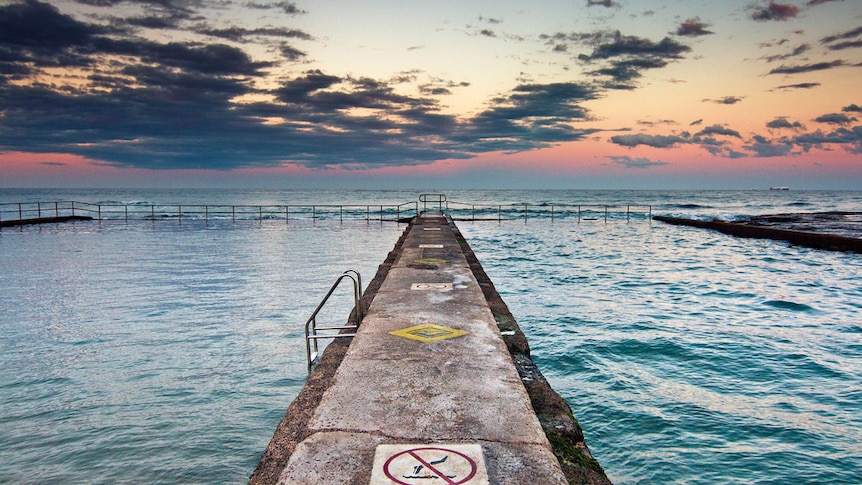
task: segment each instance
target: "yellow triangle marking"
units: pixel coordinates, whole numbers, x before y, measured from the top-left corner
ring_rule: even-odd
[[[437,341],[459,337],[469,334],[468,332],[434,324],[424,324],[389,332],[390,334],[401,337],[427,343]]]

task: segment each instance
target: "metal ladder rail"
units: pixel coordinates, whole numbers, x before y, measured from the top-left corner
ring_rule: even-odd
[[[318,331],[348,330],[357,329],[364,315],[360,301],[361,291],[361,276],[359,272],[351,269],[346,271],[338,277],[305,324],[305,335],[308,370],[310,371],[319,354],[318,339],[354,337],[357,333],[340,333],[334,334],[318,335]],[[330,327],[317,327],[316,317],[338,286],[345,278],[349,278],[353,282],[354,296],[355,325],[350,325]]]

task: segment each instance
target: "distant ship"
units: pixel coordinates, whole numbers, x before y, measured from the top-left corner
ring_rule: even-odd
[[[770,187],[770,190],[777,191],[785,191],[790,190],[790,188],[785,186],[774,186]]]

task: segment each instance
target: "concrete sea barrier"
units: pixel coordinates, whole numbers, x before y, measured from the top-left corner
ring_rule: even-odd
[[[359,312],[354,311],[347,322],[360,324],[355,337],[336,339],[326,347],[303,388],[286,411],[248,484],[398,484],[431,483],[456,484],[606,484],[610,482],[584,442],[583,433],[566,401],[552,389],[531,359],[529,345],[520,328],[452,220],[438,212],[425,212],[413,219],[362,295]]]
[[[61,223],[75,221],[89,221],[93,220],[92,217],[84,216],[61,216],[57,217],[46,217],[30,218],[0,221],[0,228],[5,227],[9,227],[40,224]]]
[[[862,253],[862,238],[852,237],[835,234],[766,226],[754,223],[739,222],[708,221],[662,216],[654,216],[653,219],[670,224],[688,226],[716,230],[726,234],[747,238],[757,238],[787,241],[793,244],[819,249]],[[814,216],[820,214],[810,214]]]

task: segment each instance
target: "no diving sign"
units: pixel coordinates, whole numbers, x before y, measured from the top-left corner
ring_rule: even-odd
[[[489,483],[481,446],[477,444],[447,445],[377,445],[370,485],[485,485]]]

